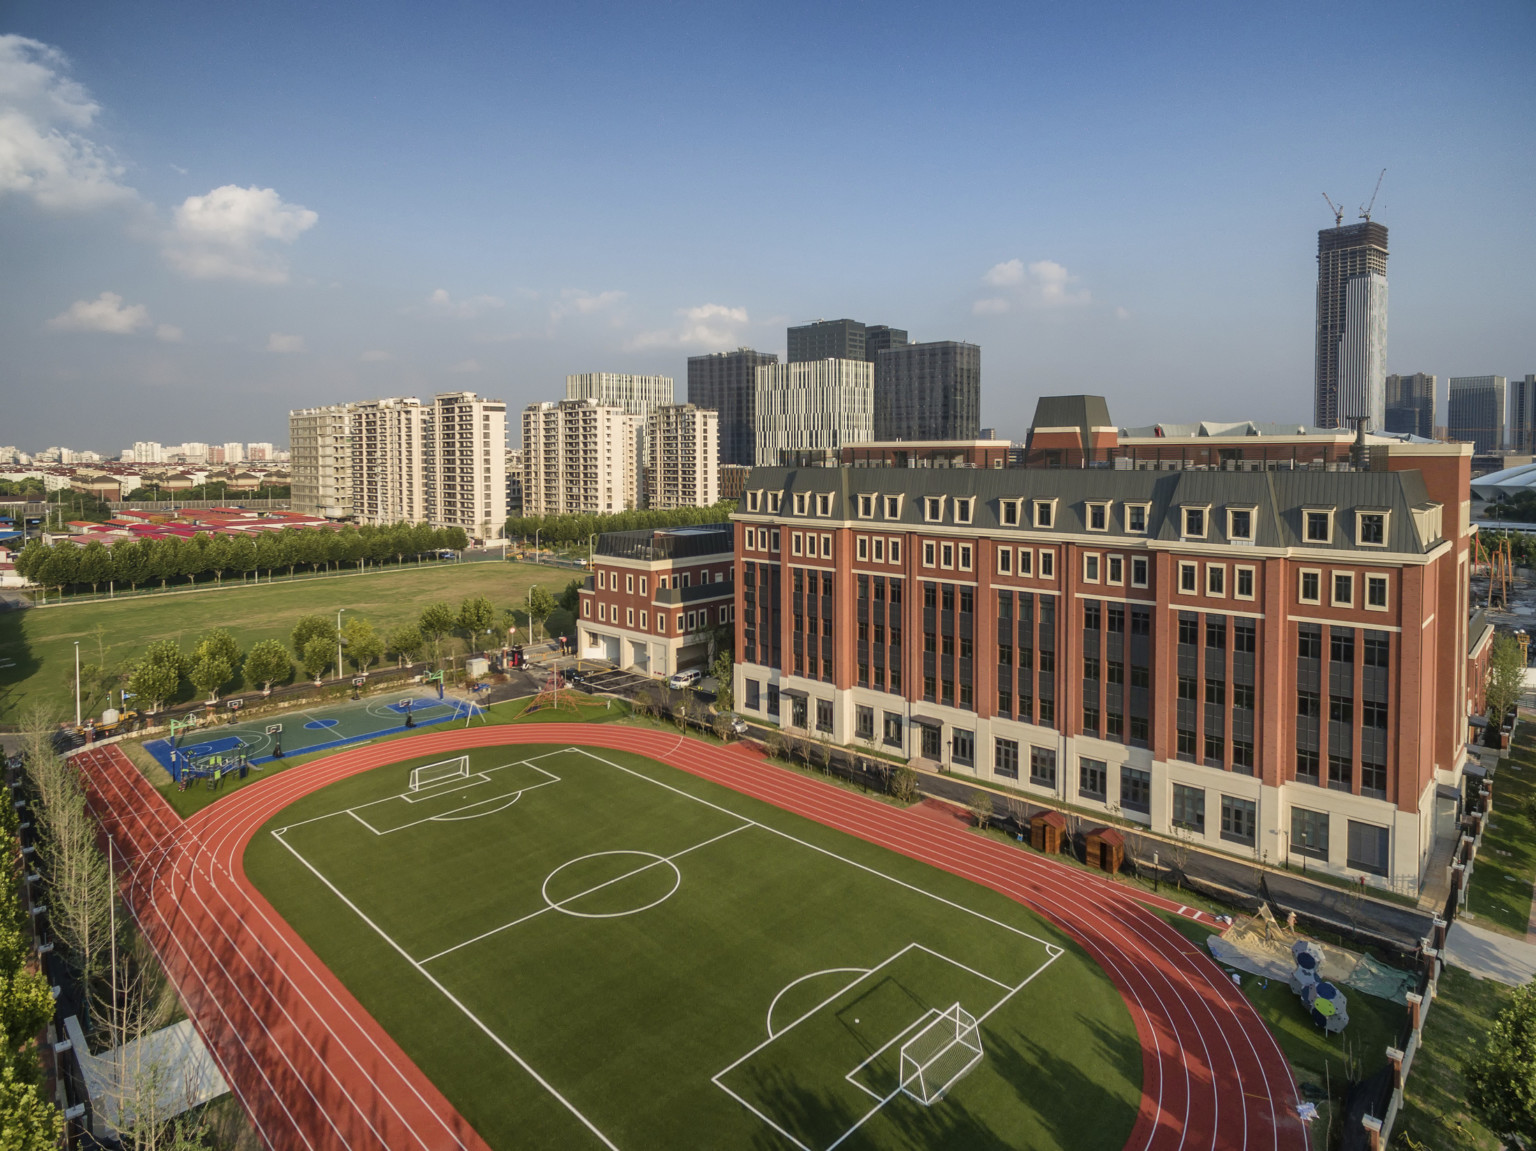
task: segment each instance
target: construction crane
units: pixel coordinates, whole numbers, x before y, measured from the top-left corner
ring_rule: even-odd
[[[1383,167],[1380,174],[1371,198],[1369,204],[1361,206],[1359,218],[1367,222],[1371,220],[1371,212],[1378,194],[1386,169]]]
[[[1328,204],[1330,209],[1335,214],[1336,228],[1342,226],[1342,220],[1343,210],[1341,206],[1335,204],[1325,191],[1322,196]]]

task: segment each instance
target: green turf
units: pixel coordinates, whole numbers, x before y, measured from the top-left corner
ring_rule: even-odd
[[[79,641],[81,662],[114,666],[141,653],[149,643],[165,637],[179,639],[185,651],[205,632],[218,627],[231,629],[244,651],[260,639],[277,638],[286,642],[298,617],[315,612],[333,618],[340,607],[370,620],[380,632],[416,619],[427,604],[443,600],[455,606],[466,596],[486,594],[497,608],[516,609],[523,603],[530,585],[538,584],[557,594],[579,573],[513,563],[429,564],[290,583],[202,590],[126,600],[72,604],[22,611],[0,612],[0,723],[16,724],[31,706],[43,706],[51,719],[73,718],[74,642]],[[463,651],[462,640],[446,640],[442,654]],[[86,713],[100,710],[101,701],[87,701]]]
[[[1524,939],[1530,922],[1536,866],[1536,805],[1536,743],[1526,722],[1519,729],[1510,755],[1500,766],[1493,778],[1494,808],[1478,854],[1466,907],[1479,926]]]
[[[389,766],[337,783],[292,805],[255,837],[244,861],[254,882],[495,1148],[601,1146],[498,1042],[499,1038],[623,1151],[682,1148],[793,1148],[731,1092],[819,1151],[873,1112],[841,1148],[1122,1148],[1140,1095],[1141,1056],[1127,1008],[1101,969],[1028,910],[992,892],[638,756],[534,746],[470,752],[485,781],[400,798],[413,763]],[[899,1096],[879,1107],[899,1079],[899,1046],[884,1047],[911,1023],[958,1000],[976,1016],[1000,1003],[980,1027],[985,1059],[932,1108]]]

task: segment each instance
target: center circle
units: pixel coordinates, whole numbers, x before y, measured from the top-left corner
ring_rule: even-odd
[[[658,854],[635,850],[617,850],[590,854],[568,861],[549,874],[541,889],[541,895],[549,908],[574,917],[595,919],[621,917],[649,910],[670,898],[680,887],[681,873],[672,861]]]

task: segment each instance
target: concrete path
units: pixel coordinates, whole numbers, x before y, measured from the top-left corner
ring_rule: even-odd
[[[1499,934],[1458,920],[1450,926],[1447,936],[1445,955],[1446,961],[1480,978],[1488,978],[1513,986],[1524,984],[1536,976],[1536,944]]]

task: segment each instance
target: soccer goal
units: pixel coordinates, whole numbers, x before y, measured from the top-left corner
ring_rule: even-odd
[[[919,1033],[902,1045],[900,1052],[900,1078],[902,1091],[927,1107],[937,1103],[951,1087],[980,1061],[984,1055],[976,1019],[955,1003],[924,1027]]]
[[[410,777],[410,790],[414,792],[456,778],[468,778],[470,773],[467,754],[419,767],[413,770]]]

